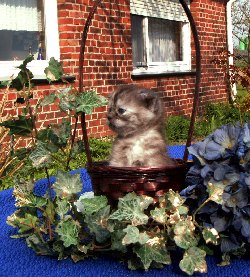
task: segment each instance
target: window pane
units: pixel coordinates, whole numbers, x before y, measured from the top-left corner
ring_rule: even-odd
[[[180,33],[181,29],[181,22],[167,20],[163,19],[154,18],[148,17],[148,24],[149,46],[149,62],[169,62],[178,61],[182,60],[181,53],[181,47],[180,43],[181,39]]]
[[[143,27],[143,16],[131,15],[131,19],[132,41],[132,49],[133,61],[133,65],[136,67],[141,66],[145,66],[146,64],[145,42],[145,41],[143,33],[144,28]]]
[[[34,54],[36,59],[38,55],[39,47],[42,52],[43,57],[45,57],[45,39],[43,19],[43,0],[20,0],[16,1],[10,0],[1,0],[0,3],[1,16],[0,23],[0,60],[4,61],[19,60],[23,60],[30,53]]]

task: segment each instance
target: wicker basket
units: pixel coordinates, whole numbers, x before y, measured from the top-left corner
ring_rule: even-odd
[[[189,167],[189,163],[187,163],[182,160],[175,160],[177,161],[176,165],[155,168],[141,167],[110,167],[107,162],[96,162],[92,164],[92,166],[88,168],[88,172],[90,175],[94,192],[97,195],[106,195],[111,205],[115,206],[119,198],[124,196],[125,194],[133,191],[138,195],[145,195],[153,197],[155,202],[157,202],[159,197],[161,196],[171,188],[176,191],[180,191],[184,187],[186,174]]]
[[[92,162],[87,133],[85,114],[82,112],[81,119],[81,123],[88,163],[87,169],[90,175],[92,182],[94,193],[100,195],[106,195],[112,205],[115,205],[120,197],[124,196],[126,193],[134,191],[139,195],[145,195],[152,196],[155,200],[157,202],[158,197],[162,195],[171,188],[172,190],[180,191],[183,187],[185,183],[185,176],[190,165],[187,161],[188,153],[187,148],[191,143],[194,126],[195,117],[197,112],[201,73],[200,60],[200,47],[197,29],[191,13],[185,1],[186,0],[179,0],[190,22],[195,44],[196,52],[196,80],[192,114],[188,137],[184,154],[183,160],[177,160],[177,165],[156,168],[136,167],[127,168],[113,167],[109,166],[107,162]],[[90,12],[84,27],[81,43],[81,49],[79,61],[79,92],[83,92],[83,74],[84,54],[88,31],[90,25],[98,6],[101,2],[101,0],[96,0]]]

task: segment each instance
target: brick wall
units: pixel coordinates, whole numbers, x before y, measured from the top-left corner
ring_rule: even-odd
[[[168,76],[162,77],[131,79],[132,65],[131,30],[129,0],[104,0],[98,8],[89,31],[86,49],[84,68],[84,85],[86,89],[94,88],[105,96],[115,88],[118,84],[136,83],[160,92],[164,100],[167,115],[174,114],[180,114],[191,115],[195,80],[194,75]],[[192,0],[191,5],[191,10],[196,22],[200,37],[202,58],[202,73],[201,88],[200,111],[207,101],[218,102],[227,101],[227,86],[222,68],[212,62],[218,56],[218,52],[226,47],[226,1],[218,0]],[[78,63],[80,47],[79,43],[84,24],[93,2],[88,0],[63,1],[58,0],[58,13],[61,59],[63,63],[65,72],[76,77],[75,87],[78,87]],[[105,118],[106,106],[95,110],[94,114],[87,116],[87,122],[89,133],[95,136],[105,136],[111,134],[105,124]],[[52,122],[60,122],[62,114],[52,106],[47,111],[46,107],[39,116],[39,127]],[[55,88],[45,84],[36,86],[33,100],[35,104],[40,96],[51,93]],[[8,105],[6,112],[13,113],[15,96],[15,91],[8,94]],[[194,46],[192,42],[192,61],[194,65],[195,55]]]

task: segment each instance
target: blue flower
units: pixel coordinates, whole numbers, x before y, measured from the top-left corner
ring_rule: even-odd
[[[249,149],[250,147],[250,125],[249,123],[245,123],[243,127],[242,140],[245,146]]]

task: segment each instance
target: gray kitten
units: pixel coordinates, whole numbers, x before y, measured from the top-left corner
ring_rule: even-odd
[[[176,164],[175,162],[168,157],[166,151],[166,142],[164,138],[164,116],[162,104],[159,98],[155,93],[147,89],[139,87],[135,85],[122,85],[111,95],[108,106],[107,121],[108,126],[117,134],[117,136],[113,144],[110,160],[109,162],[111,166],[124,167],[141,166],[156,167]]]

